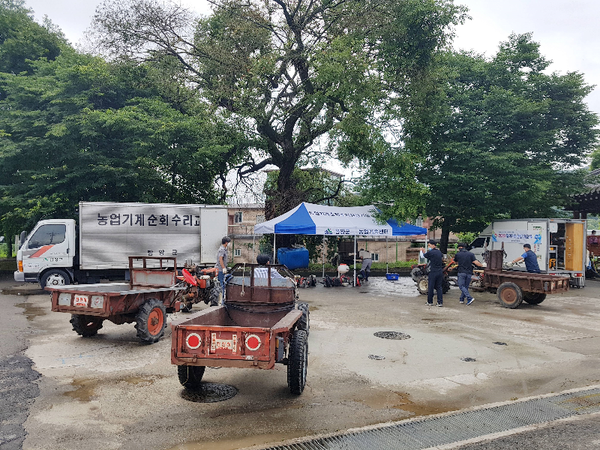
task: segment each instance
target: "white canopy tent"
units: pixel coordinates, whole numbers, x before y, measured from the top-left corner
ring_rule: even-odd
[[[356,236],[376,236],[380,237],[418,235],[427,234],[427,229],[407,224],[401,226],[393,219],[388,220],[383,224],[379,223],[374,216],[378,210],[372,205],[353,207],[338,207],[319,205],[308,203],[303,203],[284,214],[268,221],[255,225],[254,234],[294,234],[336,236],[354,236],[354,263],[356,267]],[[353,274],[356,281],[356,268]]]

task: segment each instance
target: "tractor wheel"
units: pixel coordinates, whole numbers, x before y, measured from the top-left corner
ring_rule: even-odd
[[[203,377],[205,370],[205,366],[196,366],[181,365],[177,366],[178,378],[181,385],[187,389],[194,390],[198,390],[201,386],[201,381]]]
[[[72,284],[68,273],[60,269],[51,269],[43,274],[39,282],[43,290],[46,286],[51,287],[57,287]]]
[[[420,294],[425,295],[429,294],[428,293],[428,278],[427,276],[423,276],[418,279],[417,284],[417,288]]]
[[[209,296],[209,305],[212,306],[219,306],[221,302],[222,294],[222,290],[221,286],[219,282],[215,282],[214,286],[211,288]]]
[[[306,331],[307,335],[309,334],[310,322],[310,318],[309,307],[308,303],[304,302],[298,302],[298,309],[302,311],[302,315],[297,323],[297,329]]]
[[[546,297],[546,293],[525,293],[524,296],[524,301],[529,304],[534,305],[540,304],[544,301]]]
[[[78,334],[84,337],[89,337],[93,336],[97,334],[98,330],[102,328],[104,319],[99,317],[87,315],[83,315],[73,314],[71,317],[70,322],[72,325],[74,331]]]
[[[523,295],[522,291],[520,287],[514,283],[510,282],[505,282],[500,285],[497,290],[497,296],[501,303],[503,307],[513,309],[518,307],[522,303],[523,299]]]
[[[413,281],[418,282],[418,279],[423,275],[423,271],[418,267],[416,267],[411,270],[410,275],[413,280]]]
[[[287,369],[287,381],[291,394],[300,395],[303,391],[306,383],[306,379],[308,362],[308,340],[306,331],[297,329],[293,331],[289,347],[289,353]]]
[[[142,342],[150,344],[157,342],[163,337],[165,328],[167,323],[166,309],[164,304],[157,299],[150,299],[143,304],[142,304],[136,316],[136,322],[137,336]]]
[[[443,294],[445,294],[450,291],[451,286],[450,283],[449,277],[445,276],[443,280],[443,287],[442,292],[443,290]]]

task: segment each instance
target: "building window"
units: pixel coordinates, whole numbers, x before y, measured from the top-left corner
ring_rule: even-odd
[[[241,257],[242,253],[241,255],[241,249],[237,248],[239,249],[234,249],[234,257]]]
[[[265,216],[263,215],[257,215],[256,217],[256,221],[257,225],[259,223],[263,223],[265,220]]]
[[[379,254],[377,253],[372,253],[371,256],[372,261],[377,262],[375,261],[379,261]]]
[[[234,224],[242,223],[243,221],[243,212],[239,211],[234,214]]]

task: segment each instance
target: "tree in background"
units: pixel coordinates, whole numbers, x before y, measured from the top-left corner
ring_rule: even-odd
[[[370,170],[367,194],[381,201],[384,213],[392,214],[405,198],[413,198],[414,190],[402,191],[408,173],[420,183],[414,188],[423,194],[423,205],[426,216],[435,218],[434,226],[442,230],[441,250],[446,251],[450,231],[463,232],[480,230],[494,218],[550,217],[554,207],[565,205],[568,195],[580,188],[584,176],[576,170],[597,142],[597,116],[589,111],[584,99],[591,90],[579,73],[545,74],[549,62],[539,53],[539,44],[532,41],[530,34],[510,36],[491,60],[469,53],[450,53],[438,62],[438,80],[427,92],[427,109],[419,110],[404,123],[405,147],[382,153],[374,162]],[[403,169],[413,166],[415,170],[411,173]],[[415,186],[409,179],[408,186]]]
[[[63,42],[59,55],[52,59],[42,58],[27,60],[28,70],[15,74],[12,70],[0,73],[0,225],[5,234],[12,235],[32,226],[39,218],[74,217],[78,201],[131,201],[187,203],[220,203],[224,201],[224,193],[215,182],[223,179],[237,159],[239,133],[216,118],[183,83],[178,83],[168,58],[142,65],[126,63],[108,63],[97,57],[79,54]],[[26,13],[15,26],[38,30]],[[19,35],[20,30],[12,30],[9,34]],[[6,53],[2,43],[0,51]]]
[[[323,164],[323,146],[329,143],[328,154],[346,162],[356,158],[365,161],[385,142],[386,108],[392,99],[405,94],[402,90],[430,61],[432,55],[444,45],[453,25],[462,20],[464,9],[447,0],[325,0],[307,2],[300,0],[247,1],[215,0],[210,2],[215,8],[210,16],[194,21],[186,10],[173,3],[166,4],[155,0],[117,0],[104,2],[94,17],[95,34],[92,39],[111,54],[148,61],[167,55],[177,60],[187,80],[222,118],[244,127],[248,141],[246,158],[237,168],[239,177],[243,177],[272,165],[278,169],[276,187],[267,198],[268,218],[285,212],[308,198],[298,186],[294,171],[312,157]],[[395,77],[391,84],[384,74],[392,66]]]

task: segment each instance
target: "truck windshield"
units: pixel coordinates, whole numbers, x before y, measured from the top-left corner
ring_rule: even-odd
[[[65,241],[66,227],[64,224],[50,224],[46,225],[43,225],[35,231],[35,232],[29,240],[28,247],[30,249],[38,248],[47,245],[53,245],[61,243]]]

